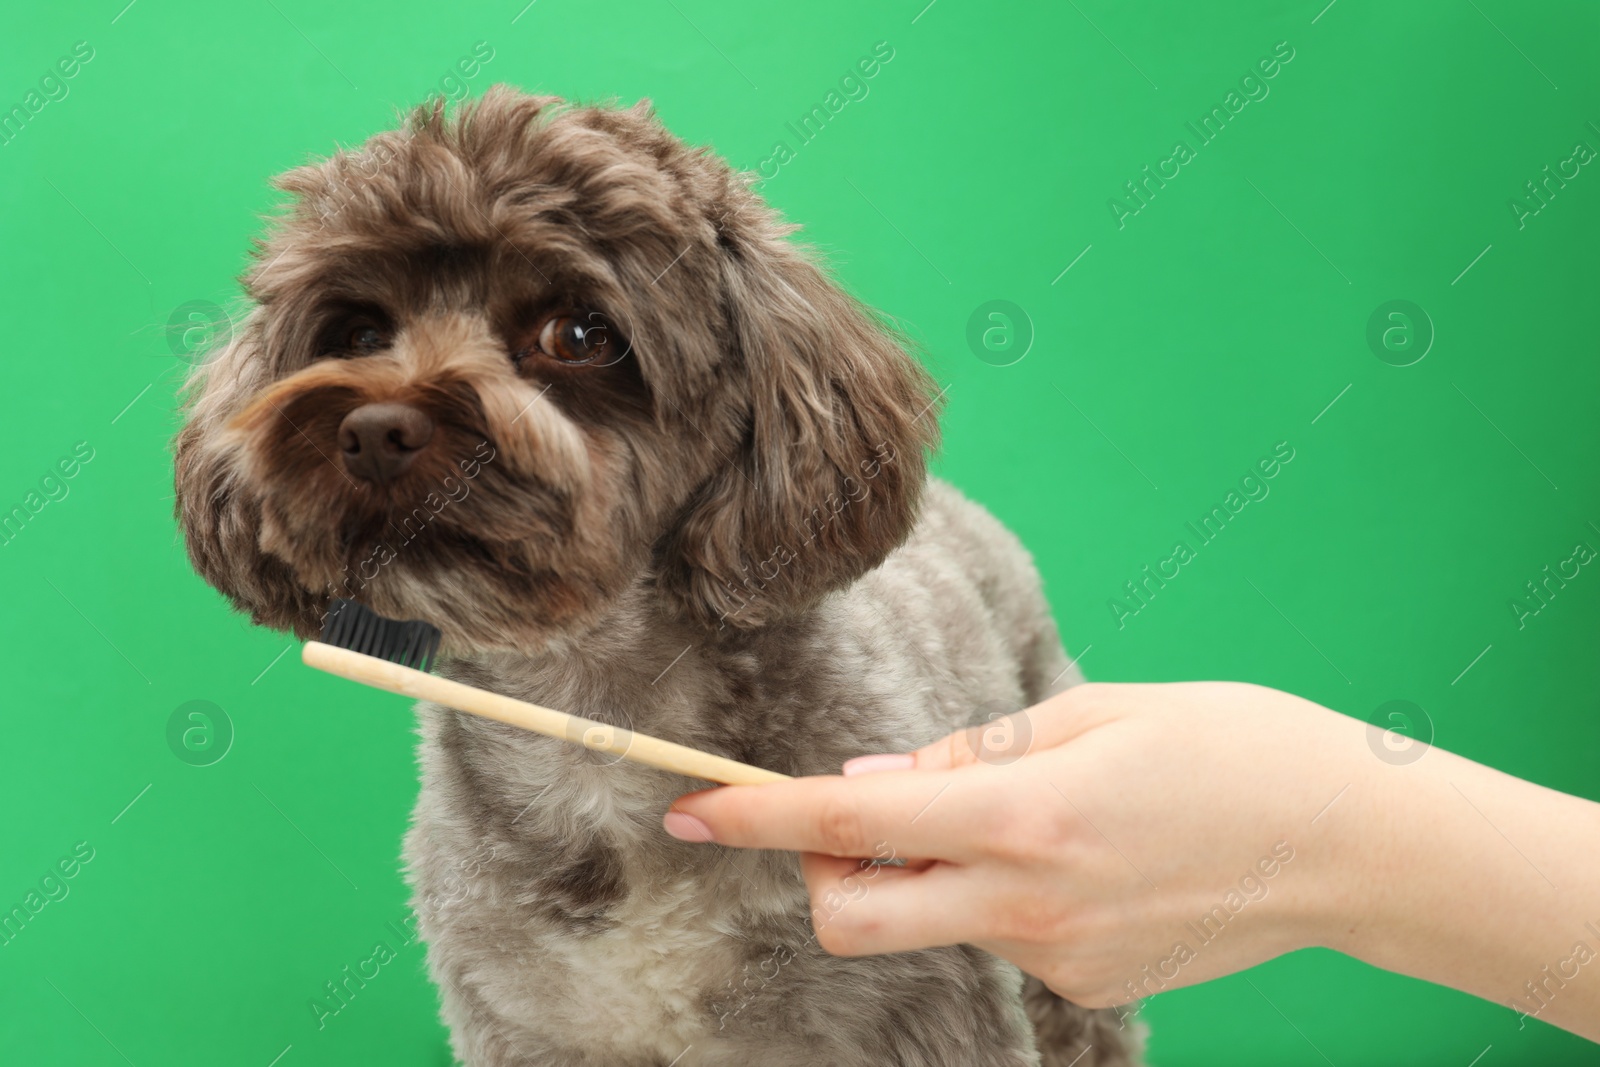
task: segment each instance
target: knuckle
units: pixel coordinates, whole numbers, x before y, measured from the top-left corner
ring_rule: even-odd
[[[1083,821],[1076,811],[1064,805],[1053,805],[1038,812],[1031,828],[1034,846],[1046,855],[1054,857],[1074,852],[1080,848],[1083,838]]]
[[[1046,893],[1015,901],[1008,907],[996,913],[992,919],[998,938],[1009,942],[1050,947],[1063,950],[1071,950],[1079,942],[1080,924],[1071,907],[1056,899],[1056,894]]]
[[[982,762],[981,758],[984,751],[984,726],[974,725],[951,734],[948,740],[950,769],[959,769],[972,767]]]
[[[834,794],[824,800],[819,810],[817,826],[820,845],[824,851],[835,856],[846,857],[867,856],[870,851],[859,806],[853,798]]]
[[[875,923],[869,918],[846,908],[830,914],[824,913],[824,917],[816,921],[815,930],[818,944],[832,956],[852,956],[864,954],[867,950],[867,943],[875,928]]]
[[[1043,861],[1052,860],[1075,845],[1077,837],[1077,828],[1058,803],[1051,804],[1047,795],[1038,804],[1022,805],[994,811],[986,822],[988,848],[993,855],[1001,860],[1034,866]]]
[[[916,770],[956,770],[975,762],[975,755],[969,742],[967,730],[956,730],[915,751]]]

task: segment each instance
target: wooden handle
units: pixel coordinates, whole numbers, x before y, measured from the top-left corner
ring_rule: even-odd
[[[418,699],[424,699],[467,712],[681,775],[731,785],[751,785],[787,780],[788,776],[664,740],[521,701],[367,655],[312,640],[303,647],[302,660],[308,666],[376,688]]]

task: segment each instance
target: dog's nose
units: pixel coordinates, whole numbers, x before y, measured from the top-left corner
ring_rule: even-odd
[[[370,482],[386,484],[403,474],[431,439],[434,429],[433,421],[423,412],[413,406],[397,403],[371,403],[358,407],[345,416],[338,430],[338,440],[346,469],[355,476]]]

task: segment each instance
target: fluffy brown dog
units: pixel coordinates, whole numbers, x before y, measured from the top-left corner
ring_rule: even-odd
[[[739,173],[669,135],[647,109],[578,108],[500,88],[455,114],[425,106],[399,130],[279,179],[296,201],[259,249],[245,282],[254,307],[233,342],[197,370],[176,457],[179,514],[195,568],[262,625],[315,635],[331,596],[352,596],[393,617],[422,617],[442,628],[447,675],[795,775],[835,772],[850,755],[910,748],[967,724],[975,708],[1015,710],[1075,680],[1022,547],[983,511],[925,475],[925,451],[935,443],[935,390],[893,333],[823,276]],[[793,855],[690,846],[666,837],[659,820],[671,799],[699,784],[424,704],[421,794],[406,849],[418,913],[458,1055],[470,1065],[890,1065],[1091,1067],[1129,1062],[1118,1016],[1074,1008],[997,959],[963,945],[889,957],[843,958],[823,951],[849,907],[812,911]]]

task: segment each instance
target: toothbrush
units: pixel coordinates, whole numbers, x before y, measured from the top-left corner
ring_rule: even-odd
[[[356,602],[336,598],[325,621],[321,640],[306,642],[301,657],[307,666],[379,689],[435,703],[681,775],[724,784],[758,784],[786,780],[789,776],[678,744],[501,695],[431,674],[442,632],[436,627],[422,620],[391,620]]]

